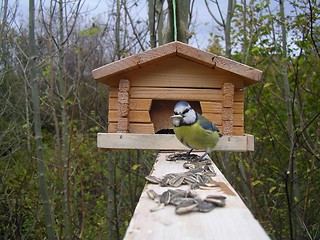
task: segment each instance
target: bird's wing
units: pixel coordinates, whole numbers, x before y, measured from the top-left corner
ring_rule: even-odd
[[[198,115],[198,121],[201,127],[208,131],[215,131],[220,132],[220,131],[216,126],[215,124],[214,124],[203,116],[199,114]]]

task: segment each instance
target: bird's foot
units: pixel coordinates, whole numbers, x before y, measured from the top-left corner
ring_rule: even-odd
[[[198,161],[201,162],[202,161],[206,161],[207,160],[206,157],[208,154],[206,151],[202,156],[199,157]]]
[[[167,156],[166,159],[168,161],[175,161],[179,160],[186,161],[198,161],[198,160],[200,157],[198,155],[194,154],[190,154],[190,152],[186,152],[188,153],[174,153]]]

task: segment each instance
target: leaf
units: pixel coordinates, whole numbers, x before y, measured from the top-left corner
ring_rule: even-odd
[[[135,171],[139,168],[140,164],[135,164],[132,166],[132,170]]]
[[[263,88],[267,88],[273,85],[271,84],[273,83],[267,82],[268,83],[264,84]]]
[[[271,193],[277,188],[274,186],[269,189],[269,193]]]
[[[252,182],[252,186],[261,185],[263,185],[263,182],[259,180],[255,180],[257,181]]]
[[[272,178],[267,178],[267,180],[273,183],[276,183],[276,180]]]

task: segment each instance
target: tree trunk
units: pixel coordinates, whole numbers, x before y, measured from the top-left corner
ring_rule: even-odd
[[[162,35],[163,29],[163,1],[161,0],[148,0],[148,11],[150,38],[150,42],[151,48],[153,48],[157,47],[157,42],[159,46],[163,44],[163,33]]]
[[[171,42],[176,40],[179,41],[186,43],[188,42],[189,34],[188,30],[189,22],[189,18],[190,0],[168,0],[168,17],[165,31],[164,36],[164,42],[166,43]]]
[[[155,48],[156,46],[156,27],[155,10],[155,0],[148,0],[148,12],[149,24],[150,38],[150,42],[151,48]]]
[[[284,95],[287,113],[287,118],[288,134],[290,143],[289,164],[287,174],[288,172],[288,178],[290,181],[290,194],[289,198],[290,202],[289,213],[289,217],[295,220],[289,224],[295,224],[290,228],[294,231],[290,231],[291,239],[296,239],[299,231],[299,213],[297,207],[293,208],[291,207],[295,205],[294,202],[300,199],[299,194],[299,186],[297,182],[297,164],[295,158],[295,151],[296,145],[293,114],[292,107],[294,103],[290,89],[290,85],[288,77],[288,72],[287,49],[287,35],[285,23],[284,0],[280,0],[280,20],[282,40],[282,62],[280,70],[283,82],[284,90]]]
[[[4,26],[6,25],[5,23],[7,22],[8,6],[8,0],[4,0],[3,7],[4,8],[0,9],[2,16],[1,22],[0,25],[0,57],[2,57],[3,42],[4,36]]]
[[[116,175],[116,169],[115,158],[112,151],[110,149],[108,152],[107,160],[108,178],[107,199],[107,214],[108,230],[107,235],[109,240],[119,239],[118,238],[118,231],[116,231],[117,227],[116,220],[116,201],[115,203],[116,197],[116,181],[115,183]]]
[[[63,201],[62,199],[63,204],[64,230],[64,239],[71,239],[70,215],[69,198],[69,170],[68,147],[68,129],[67,120],[66,97],[66,85],[64,53],[64,27],[63,29],[64,22],[63,9],[64,11],[63,4],[63,0],[59,0],[59,49],[58,53],[59,57],[59,92],[60,96],[61,118],[61,133],[62,149],[63,171]]]
[[[226,57],[231,58],[231,21],[234,13],[235,5],[236,5],[235,0],[228,0],[228,7],[226,19],[225,24],[225,41]]]
[[[51,206],[48,195],[47,188],[45,169],[45,162],[43,157],[41,125],[40,109],[39,92],[37,79],[36,64],[35,33],[35,18],[34,14],[35,10],[34,4],[34,0],[29,0],[29,53],[30,51],[29,60],[29,71],[31,83],[32,91],[32,99],[33,113],[34,129],[36,145],[37,159],[38,169],[39,173],[40,193],[44,206],[44,210],[45,222],[47,234],[48,239],[55,239],[55,235],[53,225],[53,219],[51,211]]]

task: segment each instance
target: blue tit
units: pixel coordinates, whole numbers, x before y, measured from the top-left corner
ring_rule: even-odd
[[[216,145],[222,135],[219,133],[219,129],[210,121],[203,116],[196,112],[187,102],[183,101],[179,101],[174,108],[174,114],[175,115],[171,116],[173,123],[173,129],[176,136],[180,142],[186,146],[192,149],[187,153],[190,154],[193,149],[205,150],[206,151],[200,158],[201,161],[206,155],[206,154],[210,154],[212,150]]]

